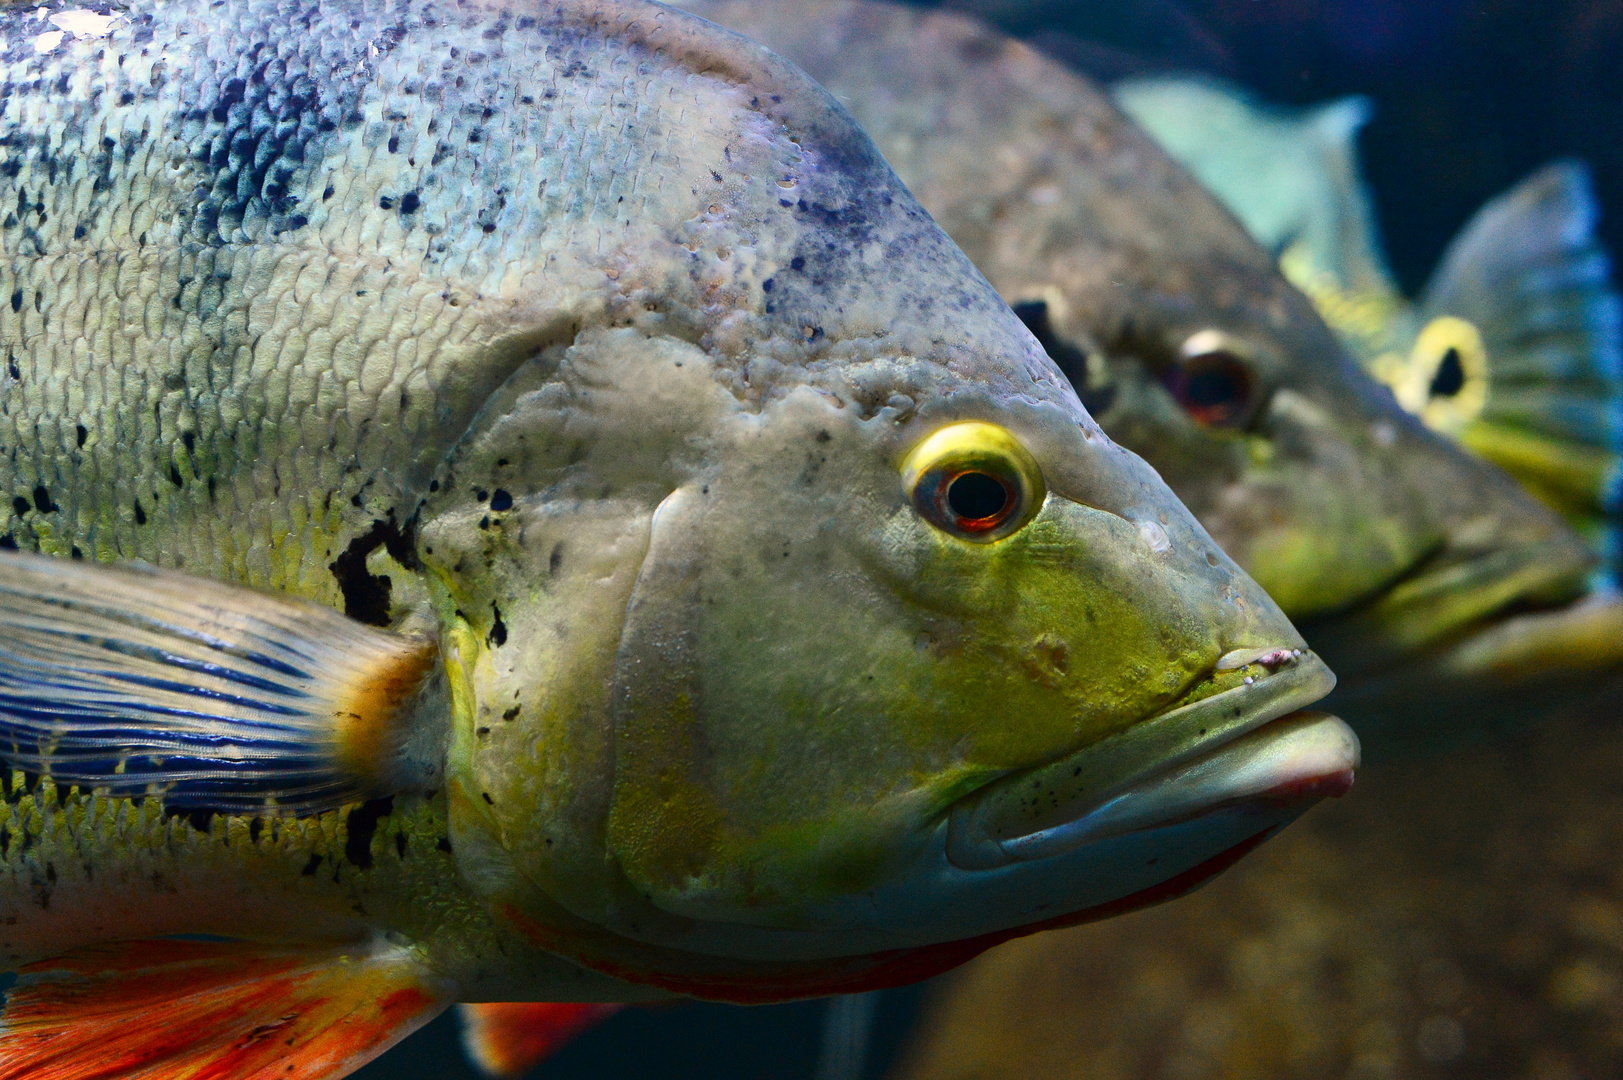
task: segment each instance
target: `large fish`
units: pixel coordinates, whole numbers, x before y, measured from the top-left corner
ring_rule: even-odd
[[[833,99],[790,64],[713,25],[641,0],[463,4],[174,0],[101,13],[53,6],[0,11],[0,348],[0,538],[0,792],[0,950],[19,977],[0,1016],[0,1077],[338,1077],[453,1000],[617,1000],[673,992],[756,1002],[896,983],[939,971],[1012,934],[1143,905],[1194,886],[1352,777],[1357,741],[1337,719],[1297,711],[1331,688],[1330,672],[1141,459],[1105,438],[1036,340],[915,201]]]
[[[1337,653],[1344,715],[1387,741],[1424,742],[1510,723],[1530,709],[1588,689],[1623,666],[1623,604],[1583,596],[1593,560],[1577,536],[1500,474],[1426,432],[1353,364],[1309,304],[1217,202],[1119,113],[1105,95],[1055,62],[959,16],[849,0],[689,0],[681,6],[745,33],[807,68],[858,118],[910,187],[1032,327],[1110,434],[1152,462],[1231,554]],[[471,1010],[466,1032],[475,1058],[497,1074],[520,1075],[557,1043],[544,1035],[564,1027],[542,1007]]]
[[[1128,80],[1113,90],[1122,107],[1196,174],[1279,260],[1285,275],[1307,293],[1361,363],[1427,424],[1510,471],[1537,497],[1562,513],[1616,560],[1616,538],[1608,535],[1617,507],[1623,415],[1623,305],[1610,281],[1609,260],[1594,233],[1599,210],[1585,166],[1572,160],[1550,164],[1482,208],[1451,243],[1417,303],[1405,298],[1385,262],[1358,162],[1355,135],[1371,111],[1363,98],[1345,98],[1301,112],[1268,107],[1230,86],[1203,79],[1168,76]]]
[[[787,3],[693,0],[687,8],[764,42],[820,79],[863,124],[905,183],[1033,328],[1108,433],[1150,461],[1225,549],[1294,617],[1341,678],[1334,703],[1360,731],[1419,739],[1449,728],[1480,731],[1597,684],[1623,665],[1623,602],[1586,592],[1595,557],[1575,533],[1502,474],[1426,431],[1351,362],[1307,300],[1281,277],[1272,259],[1195,180],[1119,112],[1104,93],[1060,64],[965,17],[858,0]]]

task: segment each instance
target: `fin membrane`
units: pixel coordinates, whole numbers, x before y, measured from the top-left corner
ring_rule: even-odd
[[[243,812],[310,813],[410,786],[414,774],[438,767],[413,760],[415,734],[405,728],[406,708],[430,684],[433,644],[365,627],[325,607],[186,575],[131,565],[116,566],[0,551],[0,757],[12,767],[113,796],[160,798],[169,806]]]
[[[464,1042],[468,1055],[479,1068],[493,1077],[516,1078],[526,1073],[584,1030],[618,1011],[622,1005],[603,1003],[484,1003],[460,1005]]]
[[[0,1016],[0,1080],[325,1080],[344,1076],[420,1027],[446,1006],[444,990],[427,979],[411,953],[390,945],[304,951],[245,943],[160,939],[90,949],[25,967]]]

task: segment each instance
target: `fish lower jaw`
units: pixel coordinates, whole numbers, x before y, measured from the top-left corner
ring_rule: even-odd
[[[1090,844],[1191,821],[1219,811],[1252,804],[1302,808],[1319,799],[1346,793],[1361,759],[1358,738],[1339,718],[1299,708],[1322,697],[1334,683],[1326,668],[1311,653],[1282,673],[1209,697],[1142,726],[1175,725],[1173,732],[1129,730],[1114,738],[1124,746],[1096,745],[1032,773],[1007,778],[954,806],[947,820],[946,856],[962,870],[981,871],[1068,855]]]
[[[997,842],[1007,858],[1018,860],[1042,859],[1067,852],[1091,842],[1187,821],[1215,811],[1252,802],[1286,805],[1342,795],[1350,790],[1359,760],[1358,737],[1340,719],[1320,713],[1301,712],[1282,717],[1196,760],[1145,781],[1084,812],[1067,823]]]

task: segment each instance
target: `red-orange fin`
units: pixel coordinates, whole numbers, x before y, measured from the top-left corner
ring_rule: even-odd
[[[492,1076],[507,1078],[522,1076],[582,1031],[619,1010],[623,1006],[603,1003],[483,1003],[461,1005],[464,1043],[469,1056],[480,1069]]]
[[[0,1014],[0,1080],[335,1080],[353,1071],[435,1016],[447,1004],[447,991],[429,978],[411,952],[389,945],[301,950],[246,943],[162,939],[138,941],[88,949],[24,967]]]

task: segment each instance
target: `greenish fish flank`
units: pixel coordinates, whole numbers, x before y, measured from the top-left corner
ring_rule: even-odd
[[[1561,513],[1615,565],[1619,440],[1623,427],[1623,304],[1610,281],[1610,260],[1594,235],[1599,209],[1586,168],[1575,160],[1551,163],[1483,207],[1450,244],[1417,303],[1403,295],[1385,262],[1357,156],[1356,133],[1371,113],[1367,100],[1351,97],[1299,112],[1270,108],[1219,82],[1164,76],[1126,81],[1113,90],[1122,107],[1197,175],[1277,258],[1285,275],[1308,295],[1361,364],[1423,422],[1512,473],[1536,497]]]
[[[233,1076],[340,1076],[455,1000],[624,1001],[674,992],[757,1002],[885,985],[926,976],[1032,927],[1122,911],[1191,889],[1352,777],[1358,743],[1338,719],[1299,711],[1332,688],[1329,670],[1144,462],[1103,435],[1041,345],[907,191],[834,99],[786,61],[714,25],[642,0],[462,4],[179,0],[95,12],[61,7],[0,10],[0,352],[0,636],[0,752],[9,778],[0,841],[0,952],[21,977],[0,1016],[0,1071],[52,1080],[159,1060]]]
[[[1575,534],[1503,475],[1429,433],[1352,363],[1311,305],[1223,207],[1093,85],[1064,66],[963,16],[850,0],[800,4],[694,0],[685,6],[775,48],[828,86],[863,125],[907,185],[1033,329],[1108,434],[1149,461],[1223,546],[1302,627],[1342,678],[1332,704],[1364,734],[1428,741],[1444,732],[1482,732],[1603,684],[1623,662],[1623,603],[1587,590],[1596,559]]]

